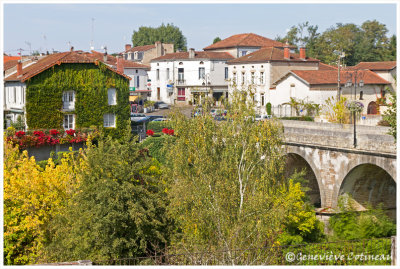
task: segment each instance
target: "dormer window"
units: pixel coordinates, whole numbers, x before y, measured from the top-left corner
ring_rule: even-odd
[[[65,91],[67,92],[63,92],[62,100],[63,102],[63,109],[66,110],[74,110],[75,100],[75,92],[73,91]]]
[[[199,64],[201,64],[201,65],[205,63],[202,61],[201,60]]]

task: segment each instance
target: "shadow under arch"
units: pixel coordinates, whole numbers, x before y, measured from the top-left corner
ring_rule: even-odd
[[[396,183],[392,176],[385,170],[381,167],[377,165],[369,163],[364,163],[356,166],[351,169],[344,178],[341,184],[338,195],[338,199],[343,195],[348,194],[351,196],[357,210],[364,210],[368,204],[375,207],[382,203],[384,209],[391,211],[393,211],[388,213],[391,217],[395,216],[396,208]]]
[[[322,194],[320,184],[317,178],[315,171],[304,157],[297,153],[289,152],[285,155],[287,156],[286,162],[285,177],[288,178],[296,172],[300,172],[301,170],[305,169],[305,174],[304,178],[308,181],[306,186],[309,190],[306,193],[310,199],[311,204],[313,204],[316,208],[320,208],[322,205]]]

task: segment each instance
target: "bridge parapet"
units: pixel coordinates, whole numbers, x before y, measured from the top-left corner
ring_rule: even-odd
[[[396,154],[396,145],[392,136],[387,134],[389,128],[381,126],[370,126],[356,125],[357,148],[354,148],[353,141],[353,124],[344,124],[324,123],[286,120],[281,121],[284,127],[285,141],[288,143],[315,146],[343,149],[354,151],[363,151],[372,152],[376,154]]]

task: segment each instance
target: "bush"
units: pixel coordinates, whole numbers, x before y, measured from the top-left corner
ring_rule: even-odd
[[[314,121],[314,118],[309,116],[293,116],[291,117],[282,117],[279,119],[286,120],[292,120],[307,121]]]
[[[391,127],[390,126],[390,125],[388,121],[386,120],[381,120],[376,124],[379,126]]]
[[[160,163],[165,164],[165,155],[166,153],[163,148],[164,148],[164,144],[166,143],[167,139],[174,139],[176,138],[172,136],[162,135],[154,135],[154,136],[146,138],[141,144],[142,148],[147,148],[149,151],[150,156],[151,156],[159,161]]]
[[[147,123],[146,130],[150,129],[154,131],[154,133],[158,133],[162,132],[162,129],[166,128],[170,128],[171,126],[170,122],[166,121],[158,121],[160,122],[154,121],[150,121],[152,122]]]

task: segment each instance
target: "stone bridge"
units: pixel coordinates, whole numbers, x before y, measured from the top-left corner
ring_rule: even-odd
[[[389,127],[373,126],[357,126],[356,130],[357,138],[357,148],[353,144],[353,125],[295,121],[283,120],[288,164],[287,175],[305,168],[309,189],[308,193],[313,204],[318,208],[337,208],[339,196],[349,193],[360,211],[368,204],[375,206],[382,203],[385,208],[395,214],[396,202],[396,147],[393,137],[387,134]]]

